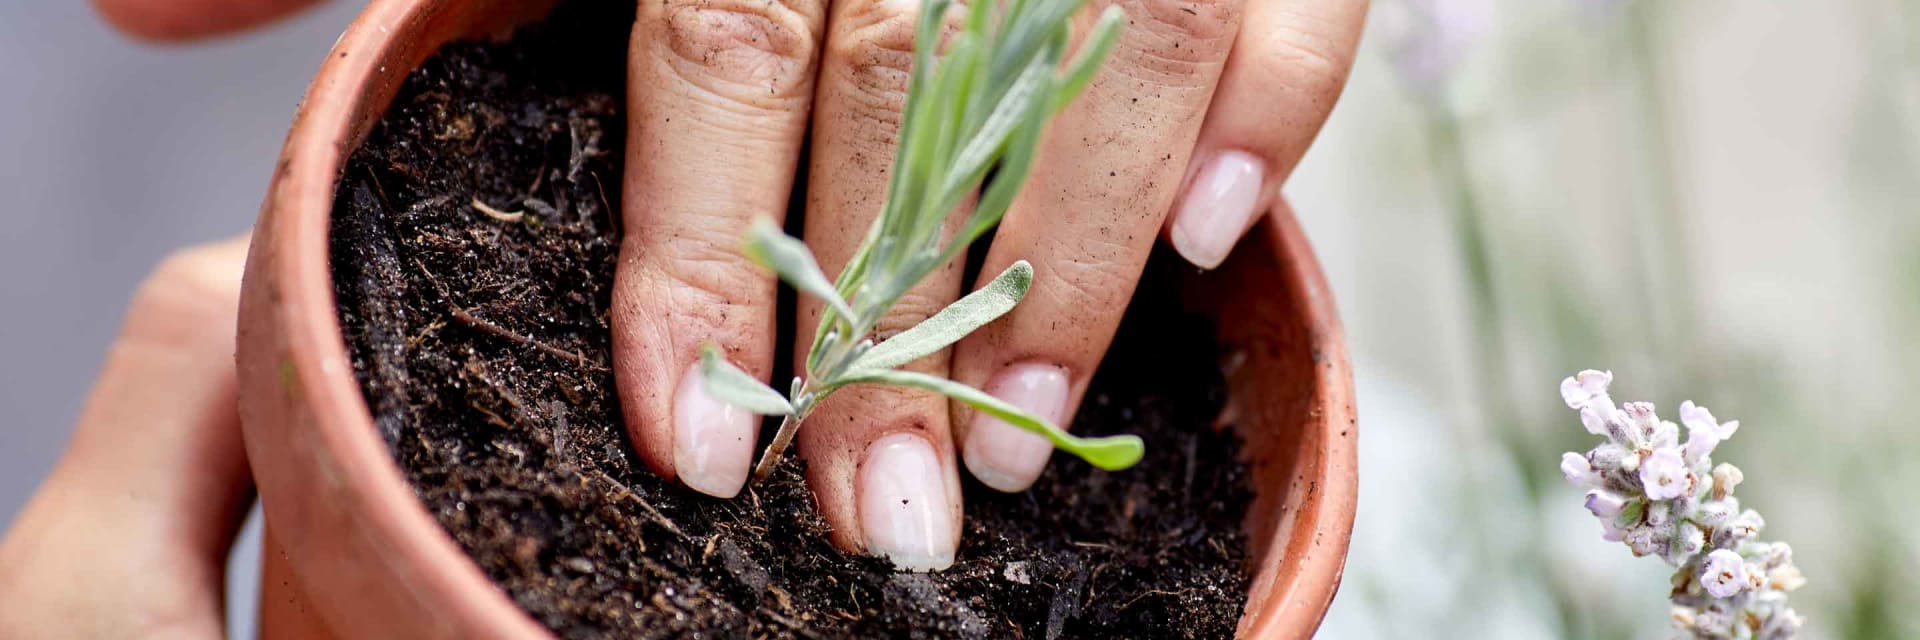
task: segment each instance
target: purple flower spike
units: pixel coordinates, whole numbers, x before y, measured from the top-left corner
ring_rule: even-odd
[[[1733,493],[1745,476],[1731,464],[1714,464],[1710,455],[1739,429],[1738,421],[1719,422],[1708,409],[1686,401],[1679,407],[1679,421],[1688,431],[1684,445],[1679,442],[1680,425],[1659,419],[1653,404],[1633,401],[1617,406],[1607,394],[1612,374],[1591,369],[1563,380],[1560,389],[1563,401],[1579,413],[1583,428],[1608,440],[1583,453],[1563,453],[1560,469],[1571,484],[1585,490],[1585,506],[1602,525],[1603,539],[1625,545],[1635,556],[1658,556],[1676,569],[1670,593],[1672,621],[1680,636],[1702,640],[1788,640],[1804,626],[1806,620],[1787,605],[1787,594],[1806,583],[1785,543],[1758,540],[1765,523],[1757,511],[1743,508]]]

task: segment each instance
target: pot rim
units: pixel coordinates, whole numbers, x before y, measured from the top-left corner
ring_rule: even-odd
[[[1358,495],[1358,427],[1350,359],[1331,289],[1289,202],[1281,197],[1254,233],[1264,233],[1282,281],[1279,290],[1290,292],[1303,316],[1302,329],[1315,373],[1306,399],[1309,407],[1294,445],[1303,462],[1290,488],[1268,488],[1300,495],[1300,499],[1283,513],[1269,540],[1254,540],[1256,569],[1239,635],[1252,638],[1310,636],[1323,620],[1340,585],[1351,540]],[[1289,574],[1278,570],[1289,558],[1297,570]]]
[[[442,4],[423,0],[372,0],[336,40],[298,110],[279,163],[276,185],[268,200],[278,231],[254,240],[271,244],[273,278],[282,283],[273,313],[289,344],[310,347],[285,349],[282,375],[313,417],[313,437],[334,456],[333,477],[323,478],[362,505],[361,522],[373,529],[381,562],[412,573],[416,600],[449,606],[443,614],[459,627],[501,637],[551,637],[474,563],[420,502],[380,437],[353,371],[340,322],[330,266],[330,223],[338,178],[361,138],[350,134],[366,125],[352,120],[359,113],[385,114],[385,103],[371,109],[377,86],[397,87],[418,65],[390,69],[384,61],[407,58],[407,39],[429,31],[428,25],[448,18]]]

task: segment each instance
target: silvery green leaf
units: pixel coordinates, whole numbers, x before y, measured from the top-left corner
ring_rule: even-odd
[[[830,323],[821,322],[812,347],[808,355],[806,370],[809,374],[818,370],[821,366],[821,358],[836,348],[840,339],[840,333],[832,328]]]
[[[986,187],[960,232],[943,252],[939,260],[943,263],[957,255],[1000,221],[1017,193],[1028,179],[1049,110],[1046,102],[1034,101],[1029,103],[1019,128],[1014,132],[994,178]]]
[[[1077,437],[1042,419],[1032,415],[987,393],[945,378],[911,371],[883,370],[859,372],[850,376],[841,384],[879,383],[927,389],[965,403],[993,417],[1043,436],[1058,448],[1079,457],[1098,468],[1115,471],[1127,468],[1137,463],[1144,454],[1144,443],[1138,436],[1128,435],[1088,438]]]
[[[820,269],[812,254],[801,241],[788,236],[772,223],[764,219],[755,219],[747,238],[745,252],[750,259],[776,273],[781,279],[800,291],[821,299],[844,318],[851,321],[856,317],[846,302]]]
[[[956,192],[982,179],[990,165],[994,154],[1005,146],[1009,137],[1025,119],[1030,101],[1044,99],[1042,93],[1052,80],[1052,67],[1037,62],[1024,70],[971,139],[963,146],[954,162],[955,171],[949,174],[949,181],[944,188],[949,192]]]
[[[1066,27],[1070,17],[1082,4],[1076,1],[1039,1],[1029,0],[1010,10],[1008,20],[1001,35],[1001,45],[993,59],[993,68],[1002,83],[1014,76],[1013,69],[1023,69],[1045,49],[1057,43],[1057,35],[1060,29]]]
[[[1033,277],[1032,266],[1025,261],[1018,261],[985,286],[953,303],[919,324],[888,339],[875,346],[853,364],[852,371],[893,369],[949,346],[977,329],[1010,311],[1027,293]]]
[[[748,374],[721,357],[718,349],[710,345],[702,348],[702,374],[707,392],[719,400],[757,414],[766,415],[788,415],[794,412],[793,406],[777,391]]]
[[[1116,41],[1125,22],[1125,13],[1117,6],[1110,5],[1103,13],[1074,58],[1069,64],[1054,93],[1050,111],[1057,111],[1075,98],[1085,87],[1101,66]]]

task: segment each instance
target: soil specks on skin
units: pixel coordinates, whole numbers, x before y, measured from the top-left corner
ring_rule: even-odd
[[[332,230],[332,267],[347,343],[376,425],[423,504],[473,560],[527,612],[563,637],[912,637],[1009,638],[1230,637],[1245,601],[1246,541],[1239,525],[1250,497],[1233,435],[1208,428],[1224,403],[1216,354],[1204,321],[1180,314],[1172,281],[1178,259],[1157,258],[1073,426],[1079,434],[1138,433],[1148,441],[1147,458],[1134,470],[1107,474],[1061,454],[1027,493],[1002,494],[965,480],[966,527],[954,567],[935,574],[897,574],[880,559],[845,555],[832,547],[796,459],[734,500],[714,500],[660,480],[646,470],[627,440],[609,366],[611,284],[618,250],[625,50],[634,3],[576,0],[506,44],[452,43],[410,76],[382,122],[353,156],[339,183]],[[478,212],[477,201],[510,219]]]

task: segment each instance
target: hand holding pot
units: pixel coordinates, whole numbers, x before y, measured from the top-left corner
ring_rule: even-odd
[[[884,199],[910,64],[916,3],[885,0],[666,0],[640,4],[629,54],[629,123],[621,252],[612,312],[615,366],[625,416],[636,450],[654,471],[714,497],[737,496],[750,476],[760,419],[708,396],[697,370],[702,345],[719,345],[734,364],[765,379],[772,372],[776,340],[797,335],[802,358],[821,308],[803,296],[795,328],[775,326],[776,280],[740,254],[741,238],[753,218],[783,219],[808,138],[805,239],[831,275],[851,256]],[[1018,259],[1035,265],[1035,288],[1014,312],[945,352],[927,357],[910,368],[944,374],[1065,426],[1105,351],[1156,238],[1164,236],[1183,257],[1201,268],[1217,267],[1277,194],[1335,102],[1351,62],[1367,0],[1106,0],[1080,17],[1082,28],[1110,1],[1127,10],[1129,23],[1105,68],[1048,129],[1031,179],[993,238],[982,274],[988,279]],[[824,402],[797,437],[821,511],[843,548],[887,556],[904,569],[942,568],[953,561],[961,524],[959,465],[996,490],[1022,491],[1038,478],[1052,451],[1043,439],[924,392],[854,387]],[[311,0],[95,0],[105,14],[129,31],[155,38],[190,38],[282,15]],[[913,325],[971,288],[954,265],[929,277],[878,327],[880,339]]]
[[[163,263],[139,289],[62,458],[0,542],[0,638],[113,637],[219,638],[224,634],[223,586],[228,549],[253,496],[236,410],[234,335],[245,238],[183,251]]]

